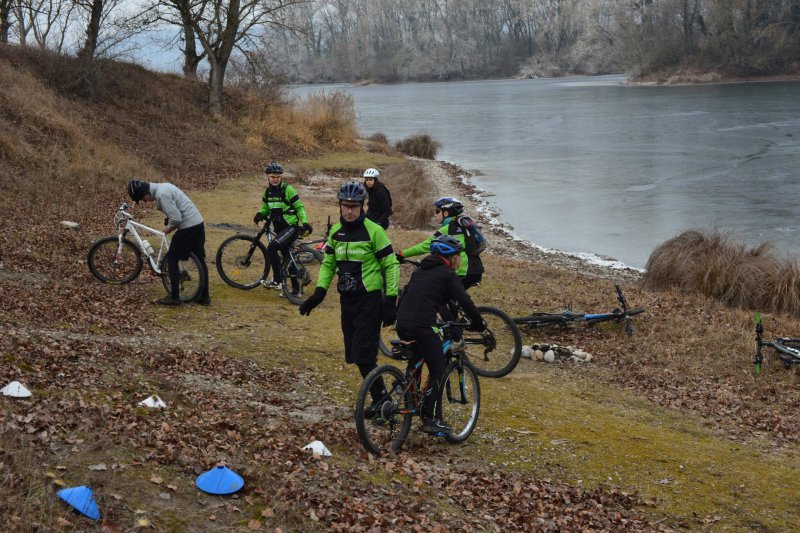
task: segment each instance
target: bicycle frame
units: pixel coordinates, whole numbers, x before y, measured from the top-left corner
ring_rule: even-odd
[[[763,362],[762,347],[765,346],[773,348],[778,356],[783,362],[787,369],[794,365],[800,365],[800,338],[781,337],[777,337],[772,341],[762,341],[763,327],[760,312],[756,312],[756,353],[754,359],[755,370],[757,374],[760,373]]]
[[[115,220],[115,224],[119,232],[118,239],[118,254],[122,253],[122,241],[129,233],[133,236],[142,255],[147,257],[149,266],[152,272],[158,275],[162,273],[159,266],[163,257],[167,252],[169,248],[169,242],[165,233],[135,221],[135,217],[127,211],[128,207],[127,203],[123,203],[119,208]],[[151,253],[147,250],[144,244],[144,240],[139,233],[139,229],[146,231],[161,238],[159,249],[157,254]]]

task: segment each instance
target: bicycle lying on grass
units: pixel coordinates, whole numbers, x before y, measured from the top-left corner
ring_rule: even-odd
[[[90,248],[87,257],[87,263],[92,274],[104,283],[115,284],[127,284],[136,279],[141,272],[146,257],[150,271],[161,277],[164,288],[170,294],[170,280],[166,263],[166,254],[169,248],[169,242],[165,233],[135,221],[135,217],[127,211],[129,204],[123,203],[117,210],[114,221],[119,234],[98,239]],[[188,259],[179,261],[180,282],[179,287],[179,299],[185,303],[197,299],[204,281],[204,273],[195,254],[190,253]],[[160,245],[157,252],[149,242],[140,236],[139,229],[160,237]],[[135,241],[128,239],[129,234]]]
[[[221,278],[230,286],[245,290],[253,289],[266,281],[269,262],[267,246],[275,236],[274,232],[266,221],[259,229],[256,235],[237,234],[223,241],[216,253],[216,268]],[[282,288],[283,293],[290,302],[298,305],[304,302],[313,291],[323,259],[323,253],[316,247],[327,239],[303,242],[297,238],[288,249],[288,253],[284,254],[281,266]],[[261,241],[266,234],[267,245]],[[330,218],[327,231],[330,232]]]
[[[479,376],[497,378],[502,377],[512,372],[519,362],[522,350],[522,338],[519,330],[511,317],[501,310],[490,306],[476,306],[487,326],[483,332],[475,332],[463,331],[463,338],[465,345],[465,356]],[[380,350],[385,356],[393,357],[392,345],[397,337],[395,327],[382,329],[379,345]],[[450,302],[449,307],[456,311],[454,315],[456,320],[461,321],[466,320],[463,311],[456,302]],[[418,268],[420,262],[404,258],[403,263],[408,263]]]
[[[794,365],[800,365],[800,338],[777,337],[772,341],[762,341],[763,329],[760,312],[757,312],[755,321],[756,341],[756,353],[754,358],[755,372],[760,373],[763,362],[762,347],[765,346],[773,348],[787,369]]]
[[[355,409],[355,418],[357,433],[362,444],[367,451],[379,455],[383,453],[399,451],[409,434],[413,415],[422,416],[425,390],[428,386],[428,378],[423,385],[422,372],[424,359],[415,360],[408,342],[396,340],[392,342],[394,359],[409,362],[405,372],[392,365],[379,366],[369,373],[360,387]],[[460,320],[437,324],[443,337],[443,349],[446,359],[442,400],[443,419],[452,427],[452,432],[438,435],[453,443],[463,443],[475,430],[480,410],[480,387],[476,370],[467,358],[462,345],[454,346],[449,337],[449,328],[470,326],[469,320]],[[384,383],[387,393],[375,403],[380,407],[369,416],[366,412],[372,404],[370,391],[374,384],[380,380]]]
[[[615,284],[618,300],[622,308],[616,308],[609,312],[596,314],[586,313],[577,313],[567,309],[559,313],[551,313],[539,312],[523,317],[512,319],[518,325],[534,329],[552,326],[558,326],[565,327],[573,323],[580,322],[590,326],[596,324],[606,322],[625,323],[624,327],[628,336],[632,336],[632,322],[630,317],[643,313],[645,308],[638,308],[630,309],[621,287]]]

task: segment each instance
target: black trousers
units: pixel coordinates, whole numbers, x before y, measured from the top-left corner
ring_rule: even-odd
[[[442,340],[431,328],[423,331],[415,328],[410,330],[403,328],[403,324],[398,324],[397,329],[398,336],[404,341],[414,341],[410,347],[414,355],[410,365],[423,358],[428,368],[429,376],[428,387],[425,391],[425,401],[423,407],[423,416],[442,418],[442,409],[441,405],[444,381],[445,357],[442,347]]]
[[[199,294],[200,299],[209,299],[209,274],[205,258],[205,237],[204,222],[191,227],[177,230],[172,238],[167,256],[167,264],[171,287],[171,298],[178,299],[180,278],[179,271],[179,261],[188,259],[190,253],[194,253],[198,259],[205,278]]]
[[[282,281],[281,267],[281,257],[279,253],[285,257],[290,247],[298,235],[298,229],[294,226],[287,226],[280,230],[276,230],[277,235],[270,243],[267,248],[269,262],[265,276],[269,274],[269,269],[271,265],[273,275],[272,279],[279,283]]]
[[[355,295],[340,295],[341,319],[341,326],[344,339],[345,359],[348,364],[356,364],[363,379],[377,366],[377,355],[379,347],[380,331],[382,323],[383,299],[381,291],[374,291],[365,294]],[[385,388],[383,380],[375,383],[370,391],[373,401],[377,401],[385,395]]]

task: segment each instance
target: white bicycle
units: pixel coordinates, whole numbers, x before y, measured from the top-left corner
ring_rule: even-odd
[[[114,222],[119,234],[98,239],[89,249],[87,261],[91,273],[104,283],[115,284],[127,284],[136,279],[141,272],[146,257],[150,271],[161,277],[164,288],[170,294],[170,280],[166,263],[166,255],[169,248],[169,242],[165,233],[135,221],[134,216],[127,211],[129,204],[123,203],[116,212]],[[190,253],[188,259],[179,261],[180,280],[179,287],[179,297],[181,301],[186,302],[196,300],[205,281],[199,260],[194,253]],[[139,229],[160,237],[161,242],[157,252],[151,244],[140,236]],[[135,242],[128,238],[129,234],[134,238]]]

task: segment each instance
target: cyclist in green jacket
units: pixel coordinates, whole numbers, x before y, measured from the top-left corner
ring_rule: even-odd
[[[481,259],[478,255],[470,255],[466,253],[467,246],[464,228],[458,223],[458,217],[463,213],[463,204],[454,197],[444,197],[439,199],[433,204],[436,208],[436,220],[441,226],[432,236],[417,244],[401,251],[397,255],[399,260],[406,258],[429,253],[431,242],[437,237],[444,235],[450,235],[457,239],[463,248],[460,254],[461,264],[456,272],[460,278],[465,289],[475,286],[481,281],[484,269]]]
[[[323,301],[335,274],[339,274],[336,289],[340,293],[341,325],[344,338],[345,357],[347,364],[356,364],[363,378],[376,367],[381,325],[389,326],[395,322],[397,313],[396,304],[399,280],[399,265],[385,230],[379,225],[365,217],[364,204],[367,194],[362,183],[351,181],[341,186],[337,195],[340,208],[341,221],[332,227],[324,249],[325,257],[319,273],[317,286],[314,292],[299,308],[300,315],[307,315]],[[377,383],[371,393],[374,402],[385,395],[382,383]],[[385,277],[385,299],[382,292]]]
[[[284,182],[282,176],[284,169],[279,163],[271,162],[265,168],[266,181],[262,201],[262,206],[252,219],[255,223],[265,220],[272,224],[276,237],[269,243],[267,250],[269,259],[263,283],[264,287],[280,290],[282,281],[280,268],[281,262],[280,253],[285,255],[293,242],[300,234],[299,225],[307,235],[312,232],[312,228],[308,221],[305,208],[296,191],[292,186]],[[298,292],[299,288],[297,280],[292,279],[293,290]],[[271,266],[273,273],[272,280],[266,281]]]

